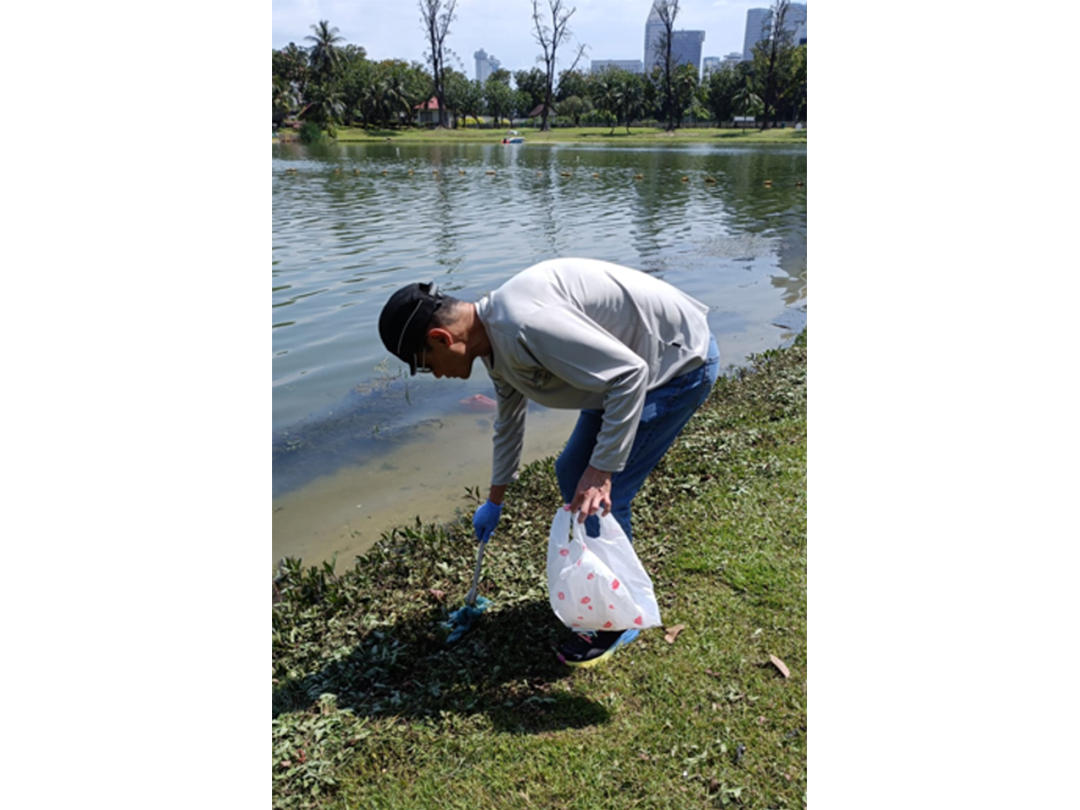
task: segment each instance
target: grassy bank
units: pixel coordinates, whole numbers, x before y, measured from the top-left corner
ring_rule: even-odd
[[[613,133],[610,127],[583,127],[579,128],[561,128],[546,132],[527,128],[518,130],[528,144],[549,143],[666,144],[715,143],[781,144],[806,143],[806,129],[772,129],[764,131],[741,129],[695,128],[679,129],[671,133],[653,127],[632,127],[628,134],[625,127],[617,127]],[[452,130],[417,129],[378,129],[342,128],[337,131],[336,138],[339,143],[391,142],[398,143],[499,143],[505,134],[506,129],[477,129],[468,127]]]
[[[806,333],[792,347],[758,356],[751,370],[723,379],[637,497],[634,514],[636,549],[653,578],[666,629],[649,630],[604,666],[573,672],[557,661],[551,647],[566,635],[548,606],[544,571],[548,525],[560,503],[550,460],[528,466],[509,494],[502,521],[486,555],[481,592],[495,604],[471,633],[448,649],[434,631],[449,611],[461,605],[471,577],[476,547],[468,525],[403,527],[387,534],[354,568],[336,578],[330,566],[307,568],[292,560],[280,582],[282,601],[273,608],[273,775],[275,807],[454,808],[613,808],[805,807],[806,798]]]

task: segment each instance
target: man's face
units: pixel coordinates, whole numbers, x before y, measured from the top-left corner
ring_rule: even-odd
[[[459,340],[449,345],[436,338],[429,338],[418,360],[417,373],[431,373],[437,378],[449,377],[454,378],[468,379],[471,375],[472,365],[465,352],[465,344]]]

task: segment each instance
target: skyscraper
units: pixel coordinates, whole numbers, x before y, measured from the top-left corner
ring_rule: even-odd
[[[676,65],[691,64],[700,74],[702,46],[705,38],[705,31],[696,31],[680,30],[672,32],[672,60]]]
[[[654,3],[650,8],[650,12],[645,26],[644,61],[645,72],[649,74],[658,63],[657,49],[664,31],[664,26]]]
[[[785,30],[790,30],[792,34],[793,45],[807,44],[807,8],[805,4],[796,4],[792,3],[785,18]]]
[[[752,50],[755,44],[767,38],[771,15],[770,9],[765,8],[748,9],[746,29],[744,40],[743,61],[750,61],[753,57]],[[785,15],[783,30],[791,34],[793,45],[807,44],[807,5],[798,3],[791,3]]]
[[[764,25],[770,14],[770,10],[766,8],[755,8],[747,10],[747,18],[743,52],[743,60],[748,61],[753,58],[752,50],[754,45],[763,39]]]
[[[675,64],[691,64],[700,72],[701,62],[701,47],[705,37],[705,31],[688,31],[674,30],[672,34],[672,59]],[[644,68],[647,74],[663,62],[657,52],[665,32],[665,28],[655,4],[650,7],[650,12],[645,28]]]
[[[591,60],[590,73],[595,74],[600,73],[609,68],[616,68],[633,73],[641,74],[643,71],[643,66],[641,60]]]
[[[489,77],[491,73],[499,69],[501,64],[495,56],[487,54],[482,48],[474,53],[474,57],[476,65],[476,78],[482,83]]]

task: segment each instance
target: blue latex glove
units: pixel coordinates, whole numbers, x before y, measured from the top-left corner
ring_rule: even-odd
[[[502,505],[497,505],[488,499],[483,505],[478,508],[473,518],[474,530],[479,541],[484,544],[489,540],[501,517]]]

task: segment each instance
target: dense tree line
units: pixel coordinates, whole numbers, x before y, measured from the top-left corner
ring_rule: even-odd
[[[754,48],[752,60],[722,67],[701,80],[694,66],[673,64],[667,48],[667,58],[647,76],[612,68],[595,75],[574,68],[560,72],[555,82],[547,66],[514,72],[498,69],[483,84],[446,65],[445,53],[428,63],[437,65],[438,81],[428,66],[396,60],[371,61],[362,47],[344,42],[338,30],[324,20],[313,26],[304,46],[293,44],[273,52],[273,120],[275,128],[289,118],[311,122],[326,130],[344,124],[384,128],[414,125],[417,107],[435,96],[442,101],[438,124],[459,126],[488,119],[493,127],[501,127],[504,120],[524,119],[532,110],[545,109],[550,98],[556,126],[604,125],[612,127],[652,123],[672,128],[693,123],[731,123],[737,116],[755,118],[762,127],[807,119],[807,46],[794,44],[776,21],[778,9],[782,23],[787,0],[777,0],[768,37]]]

